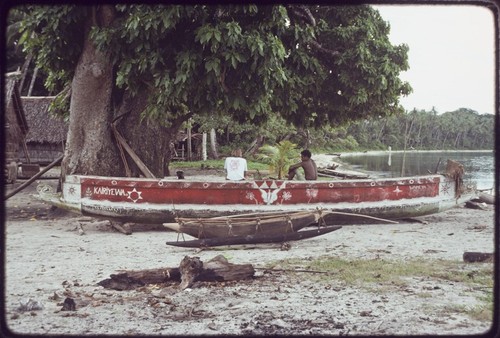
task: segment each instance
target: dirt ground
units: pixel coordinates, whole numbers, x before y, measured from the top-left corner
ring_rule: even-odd
[[[492,318],[474,319],[467,310],[479,306],[489,290],[443,279],[429,278],[410,278],[405,285],[352,285],[336,279],[335,274],[325,274],[322,279],[309,272],[288,272],[275,262],[284,259],[302,259],[306,262],[324,256],[356,260],[382,260],[402,262],[421,257],[431,263],[442,259],[460,261],[465,251],[493,252],[495,247],[494,235],[496,223],[493,206],[489,205],[486,210],[458,207],[443,213],[420,218],[423,223],[352,225],[326,235],[292,243],[290,250],[283,250],[280,244],[228,247],[200,250],[167,246],[164,242],[175,240],[177,235],[158,226],[135,225],[128,236],[111,228],[107,222],[77,215],[51,211],[50,207],[31,198],[37,184],[33,185],[5,201],[4,234],[4,322],[3,334],[64,335],[312,335],[447,335],[478,334],[488,332],[493,322]],[[153,268],[176,267],[185,256],[195,256],[206,261],[221,253],[232,263],[253,265],[256,270],[255,278],[245,281],[198,283],[192,288],[180,290],[177,284],[147,285],[134,290],[120,291],[106,289],[96,284],[119,270],[136,270]],[[464,269],[494,268],[492,263],[463,263]],[[63,311],[63,302],[68,297],[75,301],[75,311]],[[7,192],[15,187],[8,185]]]

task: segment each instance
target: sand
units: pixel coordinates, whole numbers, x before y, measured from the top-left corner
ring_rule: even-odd
[[[494,208],[490,205],[484,210],[458,207],[442,213],[419,218],[422,223],[351,225],[324,236],[291,243],[290,250],[282,250],[281,244],[273,244],[200,250],[167,246],[164,242],[176,239],[177,235],[158,226],[133,225],[131,235],[125,235],[111,228],[106,221],[91,219],[80,215],[51,212],[50,207],[29,197],[36,189],[34,184],[6,201],[5,242],[5,294],[4,333],[47,335],[97,335],[106,334],[129,335],[359,335],[446,335],[477,334],[487,332],[492,324],[492,319],[475,319],[465,310],[480,306],[483,299],[491,290],[442,279],[426,277],[411,278],[403,285],[358,285],[342,282],[332,273],[319,278],[315,273],[281,271],[277,261],[283,259],[303,259],[305,264],[312,259],[325,256],[350,260],[383,260],[400,262],[420,257],[431,262],[443,259],[461,262],[464,251],[494,252]],[[256,277],[250,280],[227,282],[198,283],[183,291],[176,284],[144,286],[134,290],[120,291],[106,289],[96,284],[119,270],[136,270],[153,268],[176,267],[185,256],[196,256],[205,261],[221,254],[234,264],[252,264],[256,269]],[[464,269],[494,268],[492,263],[461,263]],[[75,311],[61,311],[66,297],[75,300]]]

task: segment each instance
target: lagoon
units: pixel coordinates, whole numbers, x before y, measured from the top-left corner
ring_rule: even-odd
[[[378,151],[363,153],[342,153],[341,160],[350,165],[353,169],[367,172],[373,177],[396,177],[417,175],[421,175],[438,172],[444,172],[448,158],[457,161],[463,164],[465,171],[464,180],[475,182],[480,190],[493,188],[495,183],[495,159],[493,151],[430,151],[410,150],[408,151]]]

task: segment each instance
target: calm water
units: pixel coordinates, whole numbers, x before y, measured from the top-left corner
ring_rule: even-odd
[[[391,152],[391,155],[388,151],[384,153],[369,153],[357,155],[343,154],[341,159],[349,164],[355,169],[360,169],[368,172],[375,177],[400,177],[402,173],[403,158],[404,156],[404,171],[403,176],[419,175],[437,172],[444,172],[447,159],[456,160],[464,165],[465,173],[464,180],[471,180],[477,183],[477,189],[489,189],[494,187],[494,152],[435,152],[407,151],[405,156],[403,152]]]

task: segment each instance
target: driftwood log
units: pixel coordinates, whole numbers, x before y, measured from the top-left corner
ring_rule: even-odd
[[[463,257],[464,262],[468,262],[472,263],[477,262],[493,262],[494,257],[494,253],[474,252],[464,252]]]
[[[109,278],[101,281],[96,284],[108,289],[121,290],[129,290],[149,284],[158,284],[170,282],[180,282],[180,289],[192,287],[194,282],[201,281],[227,281],[248,279],[254,277],[255,269],[251,264],[230,264],[224,256],[219,255],[204,263],[197,257],[191,257],[185,256],[181,262],[179,267],[151,269],[138,270],[132,271],[123,271],[117,274],[111,274]]]
[[[130,235],[132,234],[131,225],[133,223],[123,223],[114,221],[110,221],[110,226],[120,232],[126,235]]]

